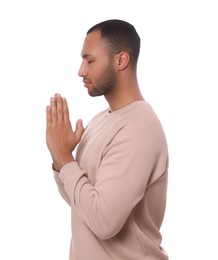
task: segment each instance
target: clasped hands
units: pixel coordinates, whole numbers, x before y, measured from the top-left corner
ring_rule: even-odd
[[[55,94],[50,100],[50,105],[46,107],[46,143],[51,155],[53,162],[53,166],[56,171],[60,171],[63,166],[68,163],[74,161],[74,157],[73,157],[72,153],[81,139],[84,129],[81,118],[76,123],[75,131],[74,132],[70,121],[68,105],[66,99],[59,94]]]

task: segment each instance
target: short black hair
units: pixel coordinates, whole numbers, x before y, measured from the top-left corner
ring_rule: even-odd
[[[88,34],[95,31],[100,31],[101,35],[101,38],[105,40],[109,47],[109,51],[111,51],[113,55],[114,54],[118,54],[119,52],[124,51],[128,52],[130,56],[130,63],[134,66],[136,67],[139,55],[140,49],[140,38],[134,26],[127,22],[122,20],[114,19],[110,19],[112,20],[107,20],[99,23],[91,27],[87,32],[87,34]]]

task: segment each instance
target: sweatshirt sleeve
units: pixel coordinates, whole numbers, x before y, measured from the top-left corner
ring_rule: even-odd
[[[105,149],[102,158],[101,164],[96,174],[97,178],[94,186],[88,178],[88,174],[81,169],[77,162],[73,162],[66,165],[60,170],[59,177],[63,181],[64,189],[70,200],[72,209],[89,227],[100,239],[108,239],[114,236],[120,231],[131,212],[136,205],[144,196],[145,190],[151,179],[151,174],[156,174],[157,171],[160,176],[166,171],[166,156],[161,154],[161,138],[152,130],[144,130],[139,127],[139,131],[134,127],[130,127],[126,126],[119,130]]]
[[[58,172],[54,171],[54,178],[56,183],[58,187],[58,189],[62,197],[67,203],[69,205],[71,205],[71,202],[69,197],[64,188],[64,184],[60,178],[59,179]]]

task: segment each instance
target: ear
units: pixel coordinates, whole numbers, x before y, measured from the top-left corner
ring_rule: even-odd
[[[129,54],[125,51],[121,51],[118,55],[117,53],[117,66],[118,70],[123,70],[128,66],[130,59],[130,58]]]

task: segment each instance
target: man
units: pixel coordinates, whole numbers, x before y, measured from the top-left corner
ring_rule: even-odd
[[[160,122],[152,108],[144,99],[138,86],[136,69],[140,46],[140,39],[134,27],[125,21],[117,20],[108,20],[94,26],[87,33],[82,50],[82,62],[78,75],[83,78],[84,85],[92,97],[104,95],[110,107],[96,115],[84,129],[81,119],[77,121],[74,131],[70,122],[67,101],[59,94],[54,94],[46,111],[47,119],[46,140],[53,162],[54,176],[61,194],[71,208],[72,218],[72,238],[70,252],[70,260],[165,260],[169,258],[161,246],[161,238],[160,229],[164,215],[166,203],[168,167],[168,153],[166,139]],[[75,159],[72,153],[77,146]]]

